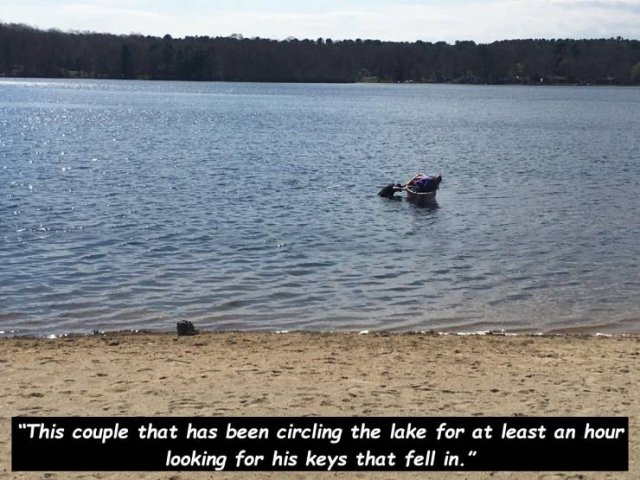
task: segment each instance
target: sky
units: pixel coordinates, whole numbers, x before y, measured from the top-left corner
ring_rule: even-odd
[[[127,34],[131,33],[160,36],[167,34],[177,37],[193,35],[224,36],[239,34],[248,37],[283,39],[288,38],[374,39],[400,41],[439,41],[472,40],[483,43],[506,39],[537,38],[607,38],[620,36],[631,39],[640,39],[640,0],[352,0],[49,0],[0,0],[0,22],[27,24],[38,28]]]

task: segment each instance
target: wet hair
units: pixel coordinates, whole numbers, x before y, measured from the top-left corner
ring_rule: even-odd
[[[378,195],[382,197],[388,198],[392,198],[394,196],[396,184],[388,184],[379,191]]]

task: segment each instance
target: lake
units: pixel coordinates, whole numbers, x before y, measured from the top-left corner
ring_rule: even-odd
[[[42,335],[128,329],[173,330],[176,320],[189,319],[199,328],[215,330],[338,330],[562,332],[640,333],[640,88],[521,86],[260,84],[74,80],[0,79],[0,330],[3,335]],[[420,208],[408,201],[379,198],[376,192],[388,182],[404,182],[418,171],[443,175],[436,207]]]

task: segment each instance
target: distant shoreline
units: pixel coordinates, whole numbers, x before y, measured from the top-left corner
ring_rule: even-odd
[[[315,82],[311,81],[307,82],[283,81],[225,80],[196,80],[162,79],[137,78],[131,79],[100,77],[61,77],[25,76],[9,76],[0,74],[0,80],[96,80],[103,81],[168,82],[191,83],[215,83],[230,84],[234,83],[253,84],[274,84],[307,85],[416,85],[424,86],[427,85],[447,85],[470,86],[499,86],[511,87],[515,86],[532,87],[555,87],[559,86],[566,87],[616,87],[639,88],[640,84],[614,84],[564,83],[474,83],[452,82],[409,82],[375,81],[331,82]]]
[[[373,40],[289,39],[281,41],[260,38],[195,36],[182,38],[108,34],[88,32],[63,32],[55,30],[40,30],[25,25],[0,23],[0,37],[4,43],[0,55],[0,76],[17,77],[224,81],[310,83],[352,83],[356,82],[462,84],[523,84],[640,85],[640,40],[630,40],[620,37],[605,39],[534,39],[497,41],[480,45],[473,41],[439,42],[397,42]]]

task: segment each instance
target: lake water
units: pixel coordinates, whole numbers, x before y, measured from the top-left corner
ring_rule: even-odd
[[[43,335],[98,330],[141,329],[173,330],[176,319],[187,319],[204,329],[295,330],[427,330],[466,332],[503,329],[509,332],[640,332],[640,88],[416,85],[310,85],[1,79],[0,84],[0,330],[4,335],[27,334]],[[391,181],[405,181],[419,170],[444,175],[436,208],[419,208],[408,202],[379,198],[376,191]]]

